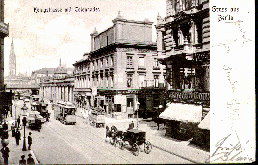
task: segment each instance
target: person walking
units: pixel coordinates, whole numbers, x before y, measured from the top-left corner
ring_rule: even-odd
[[[26,165],[25,155],[22,155],[21,158],[21,160],[19,160],[19,165]]]
[[[19,129],[20,125],[20,120],[21,122],[20,117],[21,116],[18,116],[17,121],[17,126]]]
[[[21,134],[19,130],[18,131],[18,127],[15,134],[16,144],[17,145],[19,145],[19,140],[21,140]]]
[[[4,160],[4,164],[7,165],[8,165],[9,152],[11,151],[9,149],[6,145],[2,147],[4,148],[1,149],[2,156]]]
[[[5,121],[2,127],[4,128],[2,129],[8,131],[8,124],[5,122],[7,121]]]
[[[31,134],[33,133],[29,132],[28,141],[28,150],[31,150],[32,140]]]
[[[28,154],[29,158],[27,160],[27,165],[35,165],[35,163],[34,159],[33,159],[31,154]]]

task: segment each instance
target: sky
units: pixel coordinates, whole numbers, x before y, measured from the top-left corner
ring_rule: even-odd
[[[154,22],[153,27],[153,41],[156,42],[156,31],[154,26],[156,23],[158,12],[160,16],[165,17],[166,4],[166,0],[5,0],[5,23],[9,23],[9,37],[5,37],[5,75],[8,75],[9,71],[9,57],[12,38],[14,43],[14,51],[16,55],[17,73],[27,74],[30,75],[32,71],[42,68],[53,67],[57,67],[61,58],[62,64],[63,65],[70,68],[74,62],[81,59],[83,54],[90,51],[90,33],[96,28],[98,32],[103,31],[113,25],[112,21],[120,11],[123,18],[135,20],[141,20],[148,19]],[[77,7],[90,8],[99,8],[99,12],[76,12],[73,10]],[[55,9],[62,9],[63,12],[52,12],[48,13],[38,12],[39,13],[34,12],[34,8],[44,9],[48,8]],[[71,7],[71,12],[64,12],[65,9]]]

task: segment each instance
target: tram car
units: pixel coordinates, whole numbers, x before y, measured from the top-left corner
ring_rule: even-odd
[[[61,123],[66,124],[74,124],[72,125],[76,124],[76,118],[75,111],[76,113],[76,108],[72,103],[68,102],[57,102],[59,103],[55,104],[54,109],[54,113],[55,119],[60,121]]]

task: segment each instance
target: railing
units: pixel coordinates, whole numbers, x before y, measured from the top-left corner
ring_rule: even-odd
[[[0,33],[1,33],[7,36],[8,34],[9,36],[9,24],[7,24],[3,22],[0,21]]]

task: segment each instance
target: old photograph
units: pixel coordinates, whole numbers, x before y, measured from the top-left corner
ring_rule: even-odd
[[[211,37],[210,32],[210,13],[219,9],[210,7],[210,0],[60,0],[0,0],[0,31],[1,43],[0,66],[0,121],[1,151],[0,164],[180,164],[189,164],[210,163],[210,155],[217,155],[216,160],[222,160],[231,154],[217,154],[219,148],[222,152],[225,148],[216,146],[215,152],[210,150],[211,120],[210,64]],[[230,21],[231,16],[224,17]]]

